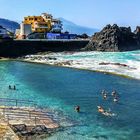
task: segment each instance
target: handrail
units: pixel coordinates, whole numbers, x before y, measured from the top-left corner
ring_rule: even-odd
[[[30,104],[34,105],[34,106],[38,105],[34,103],[36,102],[29,100],[24,100],[16,99],[4,98],[0,98],[0,102],[9,102],[7,103],[11,102],[9,103],[15,103],[17,107],[19,103]]]
[[[18,115],[16,116],[22,115],[23,116],[27,115],[31,117],[38,116],[36,117],[45,118],[49,117],[53,118],[53,115],[46,113],[48,112],[43,112],[43,113],[38,111],[32,110],[26,110],[20,109],[6,108],[2,107],[4,108],[0,108],[1,109],[3,110],[3,114],[5,115],[9,114],[10,115],[16,115],[14,116]]]
[[[35,102],[31,100],[20,99],[16,99],[4,98],[0,98],[0,100],[4,100],[15,101],[15,100],[20,101],[31,102]]]
[[[38,114],[36,113],[44,115],[52,116],[54,115],[52,115],[47,112],[39,110],[38,112],[38,110],[30,109],[16,108],[8,107],[10,108],[4,107],[0,107],[0,109],[2,109],[7,110],[12,112],[13,111],[14,113],[15,110],[20,113],[21,111],[28,112],[32,112],[32,114]]]

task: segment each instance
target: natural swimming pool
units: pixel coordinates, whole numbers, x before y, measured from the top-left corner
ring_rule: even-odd
[[[123,140],[133,140],[132,139],[136,140],[140,139],[140,119],[139,121],[140,112],[139,108],[140,102],[140,96],[139,92],[140,88],[140,81],[132,79],[126,79],[118,76],[110,75],[104,75],[103,73],[99,73],[87,71],[65,68],[45,65],[28,63],[21,62],[15,61],[4,61],[0,63],[0,85],[1,89],[0,94],[0,98],[5,98],[28,99],[33,100],[37,102],[39,106],[44,107],[48,107],[54,113],[55,119],[64,127],[63,131],[57,132],[52,136],[47,139],[52,140],[66,140],[64,139],[71,140],[105,140],[103,139],[116,140],[120,139]],[[106,89],[110,94],[113,89],[117,90],[120,96],[119,103],[115,104],[110,97],[110,99],[106,101],[103,100],[100,93],[102,89]],[[102,104],[106,109],[110,109],[117,115],[113,117],[107,117],[100,115],[97,111],[97,106]],[[8,89],[8,85],[16,85],[18,91],[12,91]],[[81,108],[81,112],[77,114],[74,110],[74,105],[79,105]]]

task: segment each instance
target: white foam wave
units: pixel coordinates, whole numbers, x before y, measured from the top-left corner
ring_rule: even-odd
[[[68,52],[56,53],[52,53],[45,55],[31,55],[26,57],[25,60],[27,60],[35,62],[44,63],[54,65],[59,65],[76,68],[80,68],[90,70],[97,70],[107,72],[111,72],[119,74],[121,74],[133,77],[134,78],[140,79],[140,51],[133,51],[131,52]]]

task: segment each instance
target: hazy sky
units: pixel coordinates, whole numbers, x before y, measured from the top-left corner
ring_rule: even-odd
[[[107,24],[109,23],[111,24],[116,23],[120,25],[129,26],[129,25],[134,28],[136,25],[140,25],[140,0],[0,0],[0,17],[3,18],[11,19],[13,20],[20,21],[22,20],[24,16],[31,15],[38,15],[42,13],[43,12],[47,12],[52,14],[56,17],[62,17],[69,20],[74,22],[77,24],[86,26],[91,27],[101,28]]]

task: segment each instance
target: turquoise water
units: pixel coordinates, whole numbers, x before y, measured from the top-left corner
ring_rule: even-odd
[[[77,68],[81,68],[89,70],[96,70],[110,72],[121,74],[132,77],[136,79],[140,79],[140,50],[136,50],[138,51],[120,52],[96,52],[92,51],[88,52],[68,52],[52,53],[45,55],[47,56],[42,56],[41,54],[42,60],[43,62],[51,64],[54,63],[54,64],[62,62],[70,62],[70,66],[68,65],[66,66]],[[45,61],[45,57],[48,57],[48,55],[51,57],[56,58],[56,60],[50,60],[46,59]],[[101,65],[101,63],[108,63],[108,65]],[[119,66],[118,64],[125,64],[125,66]],[[114,65],[114,63],[118,63],[117,65]]]
[[[92,72],[66,68],[43,65],[12,61],[0,62],[0,97],[3,98],[29,99],[37,102],[38,106],[42,107],[49,107],[50,113],[54,113],[54,119],[58,121],[63,128],[62,130],[56,133],[46,140],[140,140],[140,112],[139,108],[140,104],[140,96],[139,92],[140,88],[140,81],[138,80],[126,79],[121,77],[110,75],[105,75],[101,73]],[[118,104],[113,103],[111,99],[103,102],[100,92],[103,88],[111,92],[114,88],[119,92],[120,96],[120,100]],[[106,117],[99,114],[98,115],[97,108],[98,105],[103,105],[107,109],[111,109],[117,116],[110,117]],[[16,85],[18,91],[11,91],[8,89],[8,85]],[[76,113],[74,110],[74,105],[80,105],[81,109],[81,113]]]

